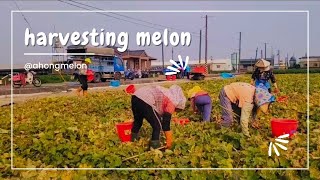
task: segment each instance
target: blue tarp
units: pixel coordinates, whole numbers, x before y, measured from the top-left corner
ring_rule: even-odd
[[[221,73],[221,75],[220,76],[224,79],[228,78],[232,78],[236,76],[230,73]]]

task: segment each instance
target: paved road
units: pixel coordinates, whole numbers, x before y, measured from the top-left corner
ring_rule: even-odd
[[[13,94],[13,102],[14,104],[24,102],[27,100],[34,99],[49,97],[70,96],[74,96],[76,95],[75,90],[76,87],[79,87],[79,85],[75,85],[77,86],[70,86],[75,88],[70,88],[70,87],[66,90],[61,92],[61,88],[56,91],[44,92],[28,94]],[[95,87],[89,87],[89,91],[88,89],[89,94],[93,92],[105,91],[106,90],[111,91],[115,90],[116,91],[123,90],[128,86],[126,85],[122,85],[118,87],[112,87],[107,85],[109,84],[105,83],[97,83]],[[187,82],[189,80],[178,80],[174,81],[163,81],[138,83],[134,85],[138,88],[145,85],[152,84],[174,84]],[[3,106],[10,105],[11,101],[11,94],[7,95],[4,95],[0,96],[0,107]],[[58,86],[59,85],[49,85],[45,87],[47,88],[51,88],[51,90]],[[133,82],[132,80],[131,85]]]
[[[44,84],[40,87],[35,87],[32,85],[27,85],[26,87],[14,88],[13,89],[13,94],[31,94],[36,93],[51,92],[55,92],[68,91],[76,88],[80,86],[79,82],[68,82],[64,83]],[[161,80],[154,78],[143,78],[145,79],[140,79],[128,80],[121,82],[122,85],[131,84],[136,84],[149,83],[158,82]],[[0,86],[0,96],[5,95],[11,95],[11,87],[12,86],[9,85],[5,86]],[[89,87],[108,87],[110,83],[108,82],[103,82],[99,83],[89,83]]]
[[[32,85],[27,85],[26,87],[14,88],[12,90],[13,90],[13,94],[31,94],[35,93],[54,92],[58,92],[69,91],[76,88],[80,86],[79,82],[66,82],[64,83],[44,84],[40,87],[35,87]],[[157,82],[166,81],[165,79],[153,78],[141,78],[143,79],[138,79],[122,81],[121,83],[122,85],[133,84],[137,84],[152,83]],[[0,86],[0,96],[7,95],[11,95],[11,86],[7,85],[8,86]],[[108,82],[103,82],[99,83],[89,83],[89,87],[108,87],[110,83]],[[207,79],[218,78],[216,77],[220,75],[215,74],[217,75],[211,75],[205,78]],[[181,79],[178,79],[177,80],[177,81],[181,81]],[[188,79],[182,79],[182,80],[186,80]]]
[[[13,88],[13,103],[18,103],[23,102],[30,99],[34,99],[47,97],[62,96],[73,96],[77,94],[73,91],[81,85],[76,82],[69,82],[67,83],[45,84],[38,88],[31,85],[26,87],[18,88]],[[149,84],[173,84],[189,82],[191,80],[183,79],[178,79],[175,81],[169,81],[161,80],[154,78],[147,78],[143,79],[128,80],[123,82],[122,81],[122,85],[118,87],[111,87],[108,82],[104,83],[89,83],[89,93],[93,92],[109,90],[124,90],[128,84],[133,84],[137,87]],[[11,103],[11,90],[10,86],[0,86],[0,107]],[[219,77],[215,76],[215,77],[212,76],[205,79],[206,80],[211,80]]]

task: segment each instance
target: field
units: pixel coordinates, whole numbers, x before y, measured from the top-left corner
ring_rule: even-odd
[[[130,96],[121,91],[112,91],[90,94],[88,98],[68,97],[56,98],[47,98],[15,105],[13,114],[14,130],[13,148],[14,156],[13,165],[17,168],[34,167],[41,168],[64,167],[125,168],[143,168],[147,167],[170,168],[286,168],[308,168],[307,139],[307,74],[276,74],[281,92],[280,94],[289,96],[288,103],[274,103],[271,107],[271,113],[260,117],[259,121],[262,128],[258,130],[250,127],[251,138],[246,138],[241,134],[240,125],[236,124],[231,128],[220,128],[216,122],[203,124],[199,120],[199,116],[192,114],[189,101],[185,110],[173,116],[178,117],[189,117],[192,121],[189,125],[183,126],[172,123],[171,127],[174,133],[174,144],[172,149],[164,151],[156,150],[145,153],[151,130],[150,126],[145,121],[141,133],[142,139],[134,143],[121,143],[115,131],[115,124],[132,119],[132,114],[130,108]],[[260,179],[318,179],[320,175],[319,167],[320,149],[320,82],[320,74],[310,74],[310,147],[310,170],[286,171],[257,170],[235,171],[195,170],[191,171],[179,170],[107,171],[10,171],[10,107],[1,108],[0,115],[0,177],[4,178],[29,179],[136,179]],[[272,117],[294,119],[299,120],[298,132],[294,138],[290,140],[287,151],[280,150],[281,155],[268,157],[268,144],[272,141],[271,134],[270,120]],[[213,101],[212,117],[219,120],[221,108],[219,107],[218,94],[222,87],[227,84],[235,81],[250,82],[250,75],[245,75],[234,79],[205,81],[180,84],[185,92],[192,87],[197,84],[210,93]],[[139,157],[124,161],[124,159],[141,153]]]

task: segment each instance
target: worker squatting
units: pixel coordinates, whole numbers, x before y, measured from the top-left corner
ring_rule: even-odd
[[[25,33],[25,46],[29,46],[29,44],[32,46],[38,45],[39,46],[47,46],[48,44],[52,47],[55,42],[55,39],[58,39],[62,46],[66,46],[70,42],[74,45],[88,45],[90,42],[92,46],[120,46],[117,51],[123,52],[127,50],[129,43],[129,36],[128,32],[120,32],[117,37],[116,32],[105,32],[102,28],[99,34],[94,27],[91,32],[86,31],[81,34],[79,32],[67,33],[64,35],[61,33],[52,33],[50,32],[47,36],[44,32],[40,32],[36,34],[32,33],[29,28],[26,28]],[[166,28],[163,33],[158,32],[154,32],[152,35],[148,32],[137,32],[136,37],[136,42],[138,46],[150,46],[151,42],[156,46],[162,45],[167,46],[170,44],[173,46],[177,46],[180,44],[183,46],[190,46],[191,42],[191,34],[188,32],[181,32],[180,35],[176,32],[169,33]]]

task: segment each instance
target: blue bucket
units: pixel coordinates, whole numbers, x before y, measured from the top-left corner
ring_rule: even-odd
[[[115,87],[121,86],[120,85],[120,81],[118,80],[111,80],[110,82],[110,86]]]
[[[233,74],[229,73],[221,73],[221,77],[225,79],[228,78],[232,78],[235,76]]]

